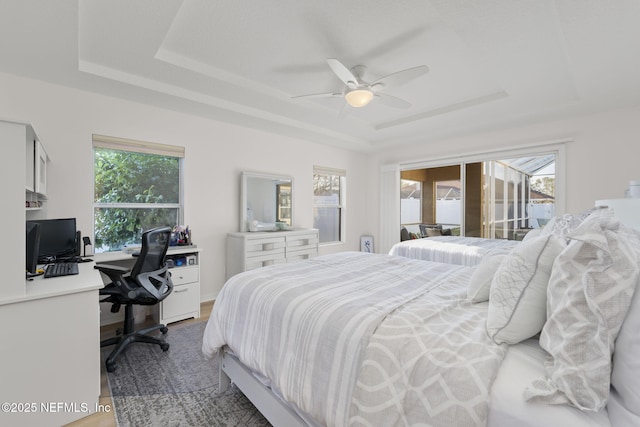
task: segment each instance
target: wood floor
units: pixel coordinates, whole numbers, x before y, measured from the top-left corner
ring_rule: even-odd
[[[113,405],[108,385],[104,363],[101,362],[101,389],[99,401],[99,405],[111,411],[98,412],[67,425],[67,427],[116,427],[116,422],[113,410]],[[189,319],[179,322],[182,324],[200,322],[204,322],[208,320],[213,306],[213,301],[209,301],[201,303],[201,315],[199,319]],[[115,330],[121,325],[115,324],[101,327],[101,340],[115,335]]]

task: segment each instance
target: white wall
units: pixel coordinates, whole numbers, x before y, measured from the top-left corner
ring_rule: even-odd
[[[630,180],[640,179],[640,107],[583,116],[578,118],[552,121],[534,125],[516,127],[492,132],[478,133],[461,137],[432,141],[379,151],[371,156],[369,200],[377,206],[379,202],[379,174],[382,165],[423,161],[445,157],[475,153],[481,151],[493,151],[518,146],[531,145],[569,138],[573,140],[566,145],[566,211],[575,213],[593,206],[597,199],[622,198]],[[379,223],[379,208],[371,212]],[[392,226],[398,228],[397,224]]]
[[[567,162],[566,211],[576,212],[592,206],[595,200],[622,197],[630,179],[640,179],[640,108],[629,109],[537,124],[382,150],[370,155],[357,153],[157,108],[0,73],[0,118],[32,122],[50,156],[48,217],[76,216],[79,228],[86,234],[92,228],[93,164],[91,138],[92,133],[186,146],[185,221],[194,231],[194,240],[202,250],[202,299],[214,298],[224,282],[224,242],[226,233],[239,229],[240,171],[248,170],[294,176],[294,223],[299,226],[312,226],[312,172],[313,164],[347,170],[347,244],[322,247],[321,253],[359,249],[359,236],[365,234],[379,236],[380,167],[384,165],[508,148],[572,137],[566,151]]]
[[[32,122],[51,159],[48,174],[49,200],[47,206],[47,217],[77,217],[78,229],[86,235],[92,235],[93,168],[92,133],[182,146],[186,148],[185,169],[185,223],[192,228],[194,241],[203,251],[201,255],[201,295],[203,299],[214,299],[224,282],[225,233],[239,230],[240,172],[249,170],[294,176],[294,225],[308,227],[313,226],[312,207],[312,182],[313,164],[347,170],[349,198],[347,209],[347,243],[320,248],[322,253],[359,249],[359,235],[372,233],[374,223],[368,220],[367,212],[371,205],[366,201],[367,175],[366,155],[250,129],[109,97],[0,73],[0,118]],[[4,182],[3,185],[22,185],[23,177],[16,177],[16,182]],[[5,161],[13,161],[7,155],[13,150],[4,146]]]

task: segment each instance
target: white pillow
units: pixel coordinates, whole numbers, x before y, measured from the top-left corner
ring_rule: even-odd
[[[538,229],[533,229],[527,232],[523,238],[522,241],[526,241],[538,236],[542,234],[543,230],[542,228],[536,228]]]
[[[488,314],[486,326],[488,335],[497,343],[515,344],[537,334],[542,328],[546,319],[546,295],[549,278],[554,260],[565,247],[562,239],[552,234],[535,237],[519,244],[504,259],[494,277],[491,285]]]
[[[488,301],[489,297],[491,284],[495,273],[506,256],[506,254],[485,257],[477,266],[470,279],[469,286],[467,292],[468,300],[474,303],[478,303]]]
[[[565,237],[579,226],[583,219],[575,215],[567,213],[567,214],[560,215],[552,218],[543,228],[541,234],[548,235],[552,234],[561,237]]]
[[[624,405],[632,407],[638,413],[637,404],[640,400],[636,394],[640,389],[637,379],[637,355],[631,347],[638,348],[637,337],[638,325],[631,325],[633,332],[626,328],[624,338],[619,343],[621,354],[615,358],[622,371],[617,368],[612,378],[611,357],[618,334],[631,302],[631,298],[640,276],[640,235],[611,218],[597,216],[586,220],[574,233],[567,236],[572,240],[567,248],[561,253],[553,267],[548,290],[548,318],[540,337],[540,344],[550,355],[546,364],[547,378],[536,381],[525,391],[525,399],[552,404],[569,404],[583,410],[600,411],[608,402],[611,381],[621,388],[617,391],[625,394]]]
[[[551,219],[542,229],[541,234],[552,234],[564,238],[574,231],[588,218],[607,216],[608,217],[613,217],[613,212],[611,209],[604,207],[594,207],[581,212],[577,214],[571,214],[569,213],[557,216]]]
[[[638,332],[640,328],[640,281],[636,287],[627,315],[616,339],[612,362],[613,364],[611,378],[612,389],[607,406],[607,411],[613,425],[640,425],[640,374],[640,356],[640,336]],[[625,233],[634,234],[640,241],[640,231],[630,230]],[[620,232],[625,232],[623,227]]]

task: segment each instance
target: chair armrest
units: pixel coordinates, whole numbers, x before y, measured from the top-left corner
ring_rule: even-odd
[[[171,274],[169,271],[168,264],[165,263],[162,269],[139,274],[136,278],[136,280],[145,291],[159,302],[166,298],[173,290],[173,284],[171,280]]]
[[[127,273],[131,270],[131,268],[110,264],[97,264],[93,267],[108,275],[113,274],[118,274],[123,275]]]

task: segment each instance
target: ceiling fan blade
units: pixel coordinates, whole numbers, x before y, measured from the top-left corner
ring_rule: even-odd
[[[342,93],[335,93],[330,92],[326,93],[322,93],[308,94],[303,95],[293,96],[292,99],[299,98],[322,98],[339,97],[343,97]]]
[[[406,83],[422,75],[426,74],[429,70],[428,66],[423,65],[410,68],[393,73],[383,77],[371,83],[372,88],[375,86],[380,89],[385,87],[392,86],[398,86]],[[382,87],[378,86],[382,84]]]
[[[376,93],[374,96],[379,102],[387,106],[404,109],[411,107],[410,103],[402,99],[383,93]]]
[[[328,64],[332,70],[340,80],[350,87],[354,87],[359,84],[358,80],[349,69],[344,66],[339,60],[335,59],[327,59]]]

